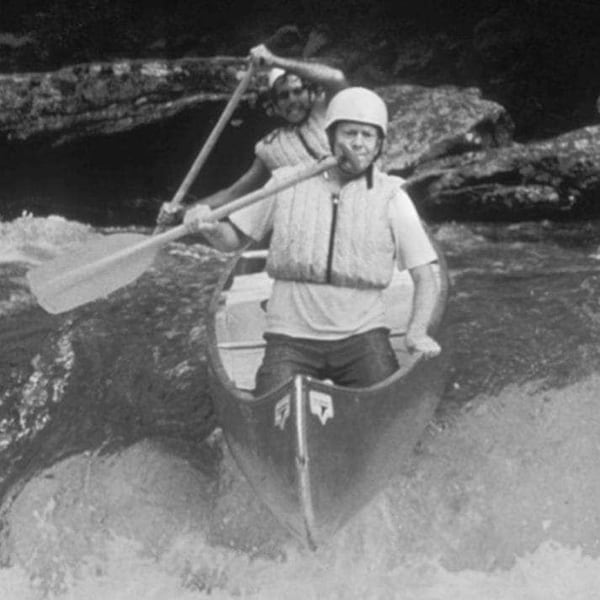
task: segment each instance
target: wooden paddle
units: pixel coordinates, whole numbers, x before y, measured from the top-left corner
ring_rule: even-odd
[[[209,135],[186,176],[176,192],[172,200],[162,206],[161,210],[169,212],[176,212],[185,197],[196,177],[215,145],[219,137],[236,108],[249,85],[254,73],[254,63],[249,61],[247,70],[231,97],[217,122]]]
[[[41,306],[50,314],[58,314],[105,296],[137,279],[152,263],[159,249],[167,243],[192,233],[194,229],[186,225],[181,225],[159,235],[149,236],[138,234],[112,234],[84,244],[68,253],[29,271],[27,277],[32,292]],[[259,189],[212,211],[211,216],[214,220],[219,220],[234,212],[324,171],[337,164],[338,158],[329,157],[299,171],[271,187]]]

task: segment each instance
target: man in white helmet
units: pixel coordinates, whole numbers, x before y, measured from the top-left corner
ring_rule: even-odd
[[[332,95],[347,86],[344,72],[321,63],[276,56],[263,44],[250,49],[250,57],[258,66],[270,68],[268,75],[269,99],[272,115],[281,122],[280,126],[264,137],[256,144],[254,160],[248,170],[230,186],[200,200],[214,207],[220,206],[261,187],[266,183],[275,169],[285,166],[308,163],[329,153],[328,141],[324,129],[324,122],[327,105]],[[158,223],[164,227],[178,222],[177,213],[181,208],[175,206],[175,215],[167,202],[159,214]]]
[[[260,240],[272,232],[266,269],[275,282],[267,308],[266,348],[264,360],[257,374],[256,393],[260,395],[298,373],[331,380],[340,385],[356,387],[371,385],[393,373],[398,367],[386,327],[383,290],[391,281],[394,268],[408,270],[414,282],[414,306],[406,334],[406,343],[409,350],[435,357],[441,348],[427,333],[438,292],[432,264],[438,258],[412,202],[401,186],[402,179],[379,172],[375,163],[380,154],[387,129],[387,110],[382,98],[367,88],[351,87],[339,92],[329,103],[325,125],[332,153],[340,158],[339,164],[323,174],[302,182],[265,200],[234,213],[224,222],[210,222],[210,208],[203,206],[189,211],[184,221],[194,224],[216,248],[227,252],[238,249],[249,240]],[[273,179],[289,176],[296,168],[284,168],[275,172]]]

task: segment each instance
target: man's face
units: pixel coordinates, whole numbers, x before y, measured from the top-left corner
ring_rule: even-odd
[[[333,139],[333,151],[336,156],[344,156],[344,149],[352,154],[354,160],[352,161],[347,158],[343,159],[340,164],[340,168],[347,173],[358,174],[364,171],[373,163],[380,153],[382,143],[382,139],[379,130],[376,126],[352,121],[340,121],[335,127]]]
[[[273,97],[273,102],[276,114],[287,120],[291,124],[298,124],[305,120],[308,116],[312,106],[312,96],[300,78],[294,75],[286,75],[277,80],[272,91]]]

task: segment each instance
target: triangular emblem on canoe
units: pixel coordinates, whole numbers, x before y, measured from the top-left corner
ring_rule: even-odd
[[[276,403],[275,408],[274,424],[282,430],[285,428],[285,425],[290,414],[290,396],[288,395],[283,398]]]
[[[312,414],[318,417],[323,426],[329,419],[334,417],[334,410],[332,397],[329,395],[312,389],[309,394],[310,400],[310,409]]]

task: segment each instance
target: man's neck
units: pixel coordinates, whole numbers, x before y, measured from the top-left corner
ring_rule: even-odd
[[[328,180],[335,183],[340,187],[342,187],[351,182],[368,176],[373,167],[371,166],[358,174],[345,171],[339,166],[331,168],[326,172]]]

